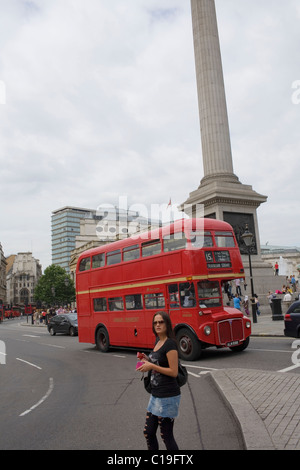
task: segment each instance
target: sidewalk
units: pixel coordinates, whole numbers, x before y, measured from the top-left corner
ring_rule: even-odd
[[[248,369],[226,369],[211,372],[213,378],[225,400],[233,412],[243,432],[246,448],[250,450],[300,450],[300,375],[295,373],[273,372]],[[258,316],[257,323],[252,324],[252,336],[284,336],[284,320],[278,320],[274,321],[271,315]]]

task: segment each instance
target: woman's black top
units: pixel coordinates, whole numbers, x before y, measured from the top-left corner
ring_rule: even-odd
[[[151,374],[151,394],[155,397],[163,398],[167,397],[176,396],[180,394],[180,388],[178,385],[176,377],[172,377],[158,372],[152,369]],[[177,345],[174,339],[168,338],[158,351],[152,351],[149,355],[149,361],[159,366],[168,368],[169,364],[167,356],[167,353],[172,350],[178,351]]]

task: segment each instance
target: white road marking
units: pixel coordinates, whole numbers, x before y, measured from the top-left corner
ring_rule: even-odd
[[[22,417],[26,415],[32,411],[44,402],[50,395],[53,390],[54,386],[54,383],[53,378],[49,378],[49,388],[47,392],[41,400],[40,400],[34,405],[30,408],[19,415],[19,417]]]
[[[184,365],[186,367],[188,367],[200,369],[215,370],[220,370],[215,368],[202,366],[187,364],[181,364]]]
[[[188,374],[198,378],[199,376],[199,374],[191,373],[193,372],[188,371]]]
[[[15,359],[21,362],[23,362],[40,370],[42,370],[42,368],[34,364],[19,358],[17,358]]]
[[[286,372],[294,369],[300,366],[300,363],[299,363],[281,370],[276,371],[279,372]]]

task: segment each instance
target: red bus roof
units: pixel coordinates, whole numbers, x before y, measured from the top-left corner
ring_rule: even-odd
[[[137,244],[143,241],[150,240],[154,240],[167,235],[170,234],[182,231],[188,232],[192,230],[202,230],[209,231],[207,230],[222,231],[229,231],[233,233],[233,228],[229,223],[219,220],[207,218],[191,219],[183,219],[177,220],[170,224],[150,231],[141,232],[126,238],[109,243],[87,250],[79,255],[78,261],[89,256],[108,251],[116,250],[133,244]]]

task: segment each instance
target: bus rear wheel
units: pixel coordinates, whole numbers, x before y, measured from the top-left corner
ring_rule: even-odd
[[[199,358],[201,354],[201,343],[191,331],[187,327],[179,330],[176,334],[176,339],[178,344],[179,350],[179,354],[180,358],[186,360],[193,361]]]
[[[107,330],[104,328],[99,328],[96,335],[96,346],[99,351],[103,352],[107,352],[109,349],[109,338]]]

